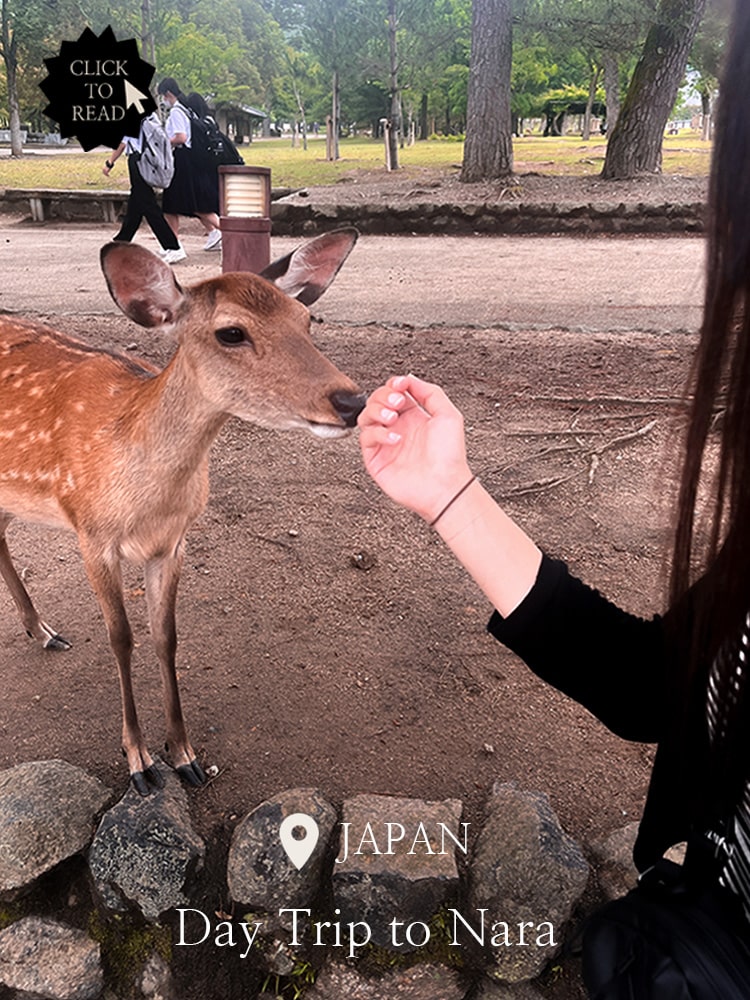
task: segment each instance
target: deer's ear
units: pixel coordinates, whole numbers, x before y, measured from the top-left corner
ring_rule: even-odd
[[[184,292],[175,279],[170,267],[147,249],[136,244],[111,242],[102,247],[100,254],[101,265],[112,298],[126,315],[140,325],[147,327],[169,326],[174,323],[181,306],[185,300]]]
[[[274,283],[282,290],[307,306],[317,300],[330,285],[358,239],[358,231],[353,228],[344,228],[324,234],[306,243],[289,254],[273,262],[264,269],[261,276]]]

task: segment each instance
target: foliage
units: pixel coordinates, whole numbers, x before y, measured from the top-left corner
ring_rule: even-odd
[[[338,74],[343,132],[368,127],[390,112],[390,72],[387,28],[388,0],[2,0],[2,8],[18,61],[17,91],[21,118],[39,132],[53,127],[42,114],[47,102],[37,85],[46,73],[43,59],[57,53],[62,40],[76,38],[87,24],[98,33],[110,23],[119,38],[137,37],[146,59],[145,38],[152,38],[156,77],[175,76],[185,91],[197,90],[209,99],[246,103],[265,109],[273,122],[322,122],[331,111],[332,73]],[[525,120],[540,115],[545,93],[570,86],[585,94],[594,83],[605,58],[614,58],[623,96],[655,12],[658,0],[513,0],[512,113]],[[472,0],[394,0],[397,20],[398,87],[405,119],[419,122],[418,136],[461,134],[465,130],[471,37]],[[696,86],[701,94],[713,94],[726,19],[725,0],[712,0],[705,28],[696,40],[691,61]],[[7,125],[10,107],[5,66],[0,60],[0,125]]]

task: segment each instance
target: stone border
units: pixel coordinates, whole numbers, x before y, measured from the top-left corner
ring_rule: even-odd
[[[577,205],[550,203],[483,203],[449,204],[433,202],[416,202],[385,204],[315,204],[314,200],[303,201],[298,194],[274,203],[272,207],[273,232],[277,235],[310,235],[344,225],[354,225],[361,233],[382,234],[459,234],[476,235],[571,234],[697,234],[705,231],[706,205],[702,202],[682,204],[624,203],[594,202]]]
[[[435,201],[394,201],[390,203],[316,203],[314,193],[293,192],[288,188],[274,188],[272,208],[273,233],[280,236],[313,235],[345,225],[354,225],[361,233],[374,234],[549,235],[554,234],[699,234],[705,231],[706,206],[704,202],[680,203],[658,203],[592,202],[581,204],[523,202],[471,203],[460,204]],[[59,192],[58,199],[51,201],[51,214],[82,221],[102,219],[102,192],[93,191]],[[29,191],[18,189],[0,190],[0,212],[18,211],[19,200],[29,200]],[[58,212],[56,204],[72,206],[71,196],[75,196],[75,212]],[[119,196],[124,200],[128,194],[120,191]]]

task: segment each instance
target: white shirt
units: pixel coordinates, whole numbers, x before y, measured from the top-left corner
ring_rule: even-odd
[[[166,131],[170,139],[178,133],[184,133],[187,137],[184,144],[187,148],[191,148],[191,130],[190,119],[185,109],[179,103],[175,103],[170,110],[166,123]]]

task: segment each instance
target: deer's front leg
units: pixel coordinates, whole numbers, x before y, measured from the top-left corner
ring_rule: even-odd
[[[18,611],[27,634],[31,638],[38,640],[46,649],[67,650],[71,648],[71,644],[40,618],[22,581],[13,564],[5,536],[6,531],[11,519],[8,515],[0,514],[0,575],[4,579]]]
[[[148,794],[150,784],[160,787],[163,781],[147,748],[139,725],[132,686],[131,665],[133,642],[132,633],[124,605],[122,589],[122,578],[119,560],[110,560],[101,554],[93,544],[81,539],[81,548],[88,577],[102,609],[111,645],[117,664],[120,685],[122,708],[122,745],[134,787],[142,795]]]
[[[206,777],[189,742],[182,712],[176,673],[176,653],[177,641],[175,617],[177,590],[183,561],[182,544],[174,555],[148,560],[145,569],[146,594],[152,635],[160,666],[163,689],[168,748],[174,768],[186,783],[197,786],[205,783]]]

